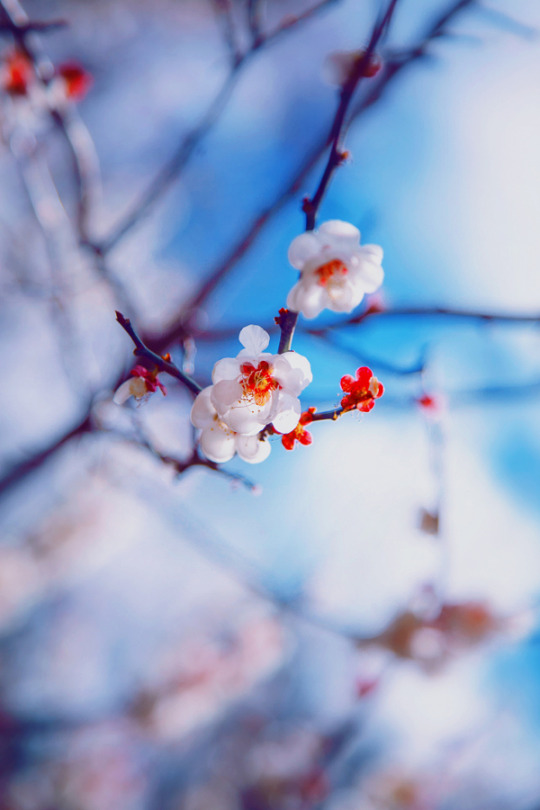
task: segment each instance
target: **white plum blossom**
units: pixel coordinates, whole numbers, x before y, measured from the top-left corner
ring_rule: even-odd
[[[215,408],[212,403],[212,392],[213,386],[208,386],[199,393],[194,402],[191,413],[191,420],[194,426],[201,429],[200,446],[203,453],[208,459],[217,463],[223,463],[230,460],[237,453],[241,459],[249,463],[258,463],[264,461],[270,453],[271,445],[267,439],[261,439],[256,435],[244,435],[238,434],[221,421]]]
[[[258,434],[267,424],[272,424],[278,432],[287,433],[296,428],[301,414],[301,405],[297,395],[312,381],[311,367],[307,359],[293,351],[273,355],[264,351],[269,342],[269,334],[259,326],[251,325],[241,329],[239,340],[244,347],[235,358],[225,358],[217,362],[213,369],[211,400],[221,420],[235,432],[248,436]]]
[[[301,272],[301,277],[287,297],[287,307],[309,319],[316,317],[325,308],[344,313],[351,312],[361,301],[365,293],[373,293],[382,283],[384,274],[381,264],[383,253],[381,246],[371,244],[360,246],[360,231],[351,224],[343,221],[331,220],[322,224],[317,231],[308,231],[296,237],[291,243],[288,254],[290,264]]]
[[[240,331],[240,342],[244,347],[235,358],[224,358],[216,363],[212,375],[213,383],[197,395],[191,413],[191,420],[194,426],[202,429],[200,444],[202,452],[211,460],[220,463],[229,460],[236,453],[245,461],[256,463],[265,459],[270,451],[270,443],[257,435],[270,423],[279,433],[289,433],[297,426],[301,413],[301,405],[297,395],[312,381],[311,367],[307,359],[293,351],[274,355],[263,351],[269,344],[269,334],[259,326],[249,325]]]

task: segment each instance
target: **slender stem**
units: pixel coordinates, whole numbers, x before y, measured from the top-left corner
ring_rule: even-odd
[[[338,408],[331,410],[323,412],[315,412],[312,416],[312,422],[330,420],[335,421],[342,415],[346,412],[344,408],[338,406]]]

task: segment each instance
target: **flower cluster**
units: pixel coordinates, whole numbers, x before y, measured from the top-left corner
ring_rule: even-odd
[[[79,101],[86,95],[92,84],[92,77],[77,61],[68,61],[55,67],[53,76],[46,86],[40,85],[33,63],[26,53],[21,50],[15,49],[4,58],[0,71],[0,83],[7,94],[13,97],[27,97],[35,101],[39,100],[54,107],[58,107],[70,101]]]
[[[301,414],[301,407],[298,395],[312,380],[310,365],[306,358],[292,351],[274,355],[264,351],[269,344],[269,334],[259,326],[251,325],[241,330],[239,338],[243,348],[235,358],[224,358],[215,364],[212,376],[213,384],[205,389],[196,397],[191,413],[191,422],[202,431],[200,442],[201,450],[211,460],[219,463],[229,460],[236,452],[245,461],[256,463],[265,459],[270,451],[269,441],[261,434],[268,425],[279,433],[288,434],[297,428]]]
[[[372,293],[382,284],[384,273],[381,264],[384,251],[377,245],[360,245],[360,232],[352,224],[337,220],[324,222],[317,231],[305,232],[294,239],[288,251],[289,262],[302,273],[300,278],[287,297],[287,307],[310,319],[319,315],[324,308],[343,313],[349,313],[360,303],[366,293]]]
[[[348,410],[357,409],[362,412],[369,412],[373,407],[376,399],[380,398],[384,392],[384,387],[372,373],[371,369],[367,367],[362,367],[357,369],[355,379],[350,375],[346,375],[341,378],[341,387],[345,395],[341,401],[341,405],[344,410]]]
[[[166,387],[158,380],[158,368],[151,371],[141,365],[137,365],[130,373],[134,379],[129,379],[120,385],[115,394],[113,400],[115,404],[122,405],[131,397],[139,401],[145,398],[150,394],[159,389],[166,396]]]
[[[215,464],[227,462],[236,455],[246,462],[257,463],[266,459],[270,452],[269,435],[280,434],[284,449],[293,450],[297,443],[308,447],[312,442],[312,435],[306,428],[315,420],[336,419],[344,413],[354,410],[366,412],[372,409],[375,400],[383,394],[383,386],[367,367],[358,368],[355,378],[347,374],[340,380],[343,394],[340,407],[316,415],[314,406],[302,412],[299,395],[312,380],[311,365],[305,357],[292,350],[272,354],[266,351],[270,340],[269,334],[259,326],[249,325],[241,330],[239,337],[242,348],[237,356],[220,359],[213,368],[211,384],[201,390],[197,382],[188,379],[190,390],[197,392],[191,411],[191,423],[200,430],[199,448],[206,458]],[[365,293],[375,291],[382,281],[382,249],[375,245],[360,246],[360,233],[352,224],[336,220],[323,223],[318,231],[307,232],[294,239],[289,250],[289,260],[302,274],[287,298],[288,309],[281,309],[277,321],[282,333],[281,347],[289,347],[299,312],[312,319],[326,307],[339,312],[348,312],[359,303]],[[138,365],[131,373],[134,378],[123,383],[116,392],[113,400],[120,405],[131,396],[140,401],[158,388],[165,390],[157,378],[159,368],[151,372]],[[136,351],[143,346],[125,317],[117,312],[117,319],[136,343]],[[163,356],[168,365],[159,367],[171,374],[170,357]],[[173,376],[186,382],[185,375],[177,369]]]

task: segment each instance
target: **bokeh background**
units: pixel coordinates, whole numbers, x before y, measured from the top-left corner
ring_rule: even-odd
[[[115,407],[110,398],[131,367],[131,344],[113,317],[120,307],[143,334],[157,336],[175,324],[206,280],[245,239],[257,218],[282,197],[304,161],[327,135],[336,107],[337,89],[324,80],[327,54],[365,46],[382,3],[353,0],[327,2],[304,19],[309,2],[269,0],[260,4],[262,35],[291,24],[237,66],[217,107],[213,101],[231,72],[231,51],[245,54],[253,43],[248,2],[192,0],[28,0],[24,7],[31,20],[64,20],[67,25],[42,32],[33,42],[43,69],[76,59],[94,76],[85,98],[61,106],[60,125],[44,96],[1,95],[0,340],[2,355],[0,610],[0,807],[4,810],[327,810],[530,809],[540,807],[540,676],[538,596],[540,589],[540,288],[537,265],[540,248],[540,7],[532,0],[455,3],[444,0],[400,0],[381,55],[385,67],[377,78],[361,83],[345,143],[351,158],[335,175],[318,219],[347,219],[385,250],[385,282],[371,317],[345,329],[331,313],[299,328],[294,347],[310,358],[315,377],[302,402],[322,409],[339,404],[341,376],[367,363],[384,383],[386,392],[371,413],[313,426],[313,445],[287,453],[275,437],[269,461],[253,468],[235,459],[220,472],[196,466],[179,475],[155,453],[181,460],[191,454],[190,394],[174,383],[141,406]],[[238,352],[237,330],[247,323],[271,324],[296,278],[286,259],[288,244],[304,227],[301,198],[314,191],[325,163],[320,159],[262,227],[215,289],[192,314],[196,339],[173,344],[173,357],[206,384],[215,360]],[[171,157],[187,142],[191,151],[168,174],[147,211],[100,256],[98,249],[129,218]],[[92,178],[84,233],[78,222],[72,142]],[[448,9],[456,13],[428,43],[425,34]],[[9,26],[3,26],[2,60],[14,50]],[[384,90],[365,111],[360,107],[379,80]],[[387,82],[385,71],[402,60],[407,64]],[[436,408],[418,404],[428,394]]]

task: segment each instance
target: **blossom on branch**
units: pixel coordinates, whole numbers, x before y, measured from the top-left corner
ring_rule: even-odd
[[[250,325],[240,331],[240,341],[244,347],[235,358],[224,358],[215,364],[212,376],[213,384],[210,396],[212,404],[221,420],[232,430],[245,436],[253,436],[271,423],[279,433],[288,433],[297,426],[301,413],[301,405],[297,395],[313,380],[309,360],[293,351],[273,355],[264,351],[269,342],[269,334],[259,326]]]
[[[284,448],[288,450],[293,450],[296,442],[306,446],[310,445],[312,442],[312,434],[304,428],[313,421],[313,415],[315,411],[315,407],[311,407],[301,415],[298,423],[294,430],[286,434],[282,435],[281,441]]]
[[[13,50],[4,60],[1,71],[1,80],[3,88],[7,93],[13,96],[23,96],[27,94],[30,85],[34,79],[34,69],[31,61],[23,51]]]
[[[336,51],[329,54],[326,58],[323,65],[323,77],[328,84],[340,87],[346,84],[351,77],[353,73],[359,66],[361,61],[365,59],[366,52],[361,49],[353,51]],[[368,78],[372,78],[380,71],[382,64],[380,57],[376,54],[372,54],[362,70],[362,76]]]
[[[355,378],[350,375],[346,375],[342,377],[340,382],[342,390],[346,394],[341,401],[341,405],[344,410],[358,409],[359,411],[366,412],[370,411],[373,407],[376,399],[382,396],[384,392],[384,387],[373,374],[371,370],[367,367],[360,367],[356,372]]]
[[[262,439],[257,435],[243,435],[235,432],[220,419],[216,410],[212,403],[212,392],[213,386],[208,386],[199,393],[194,402],[191,413],[191,421],[194,426],[201,429],[200,447],[204,455],[211,461],[218,463],[223,463],[232,459],[236,452],[242,460],[250,463],[258,463],[264,461],[270,453],[271,445],[267,439]]]
[[[301,272],[301,277],[287,297],[287,307],[311,319],[317,316],[325,308],[344,313],[351,312],[361,301],[365,294],[374,292],[382,284],[384,273],[381,265],[383,250],[377,245],[360,245],[360,231],[350,223],[337,220],[324,222],[317,231],[308,231],[296,237],[290,245],[288,256],[290,263]]]
[[[60,64],[55,70],[56,80],[61,84],[64,96],[68,99],[74,101],[79,101],[87,94],[93,83],[93,78],[91,74],[83,68],[81,64],[75,61],[70,61]]]
[[[115,404],[122,405],[132,396],[137,400],[141,400],[158,389],[166,396],[166,388],[158,379],[158,369],[150,371],[142,365],[138,365],[130,372],[134,379],[129,379],[122,383],[116,391],[113,400]]]

